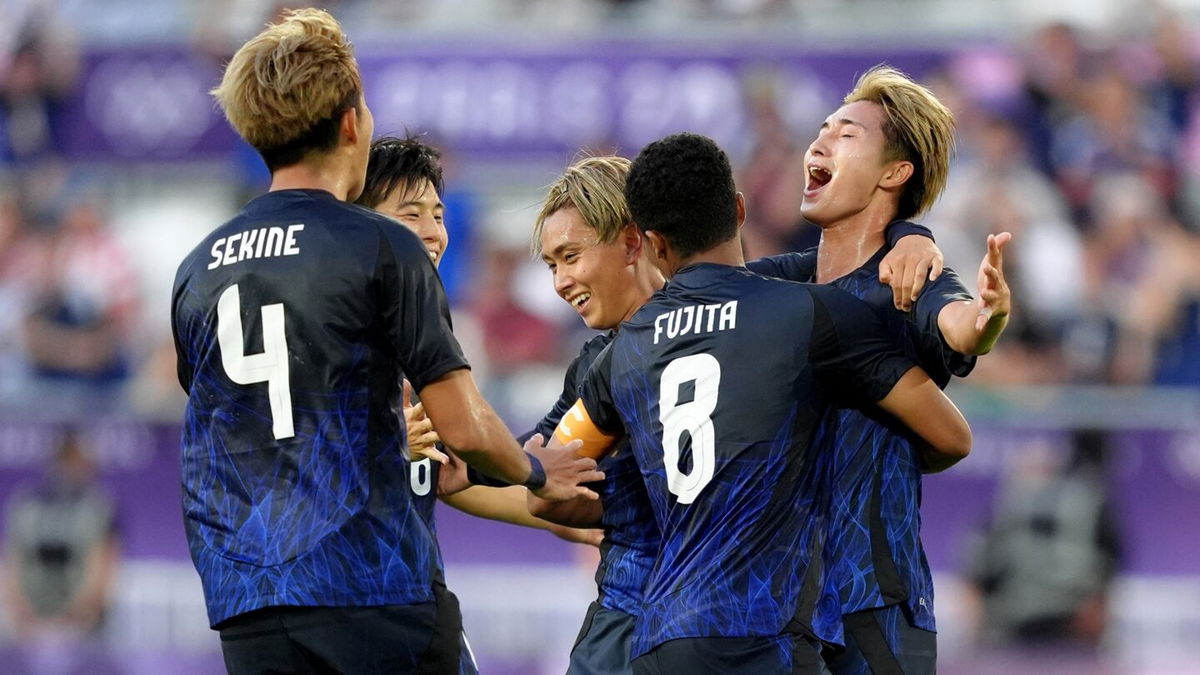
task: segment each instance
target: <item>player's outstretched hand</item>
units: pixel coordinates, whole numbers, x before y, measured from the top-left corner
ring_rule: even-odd
[[[1007,317],[1011,310],[1011,293],[1005,278],[1003,268],[1003,249],[1012,239],[1011,233],[1004,232],[994,235],[988,234],[987,246],[988,250],[980,266],[977,280],[979,292],[979,312],[976,322],[976,331],[982,333],[990,320]]]
[[[544,446],[543,436],[536,434],[524,444],[524,450],[538,459],[541,463],[546,476],[546,483],[541,489],[531,491],[538,497],[551,501],[563,501],[580,497],[595,500],[599,498],[598,494],[581,484],[603,480],[605,475],[599,471],[595,460],[578,457],[577,453],[583,446],[582,440],[574,440],[564,446],[552,437],[550,445]]]
[[[944,260],[942,252],[929,237],[918,235],[910,235],[901,238],[896,245],[882,260],[879,267],[879,278],[882,283],[890,285],[893,291],[895,307],[902,311],[909,311],[918,297],[926,282],[936,280],[943,271]]]
[[[422,403],[412,404],[411,398],[412,390],[411,385],[406,378],[403,382],[402,404],[407,430],[407,435],[411,461],[415,462],[427,458],[445,465],[449,462],[449,457],[435,446],[441,440],[425,412]]]

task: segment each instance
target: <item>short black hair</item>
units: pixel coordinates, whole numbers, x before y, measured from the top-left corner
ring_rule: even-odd
[[[387,136],[378,138],[371,145],[366,177],[363,190],[355,203],[370,208],[376,207],[384,201],[391,192],[399,186],[413,186],[426,179],[442,195],[444,186],[440,151],[422,142],[419,135],[408,134],[402,138]]]
[[[707,250],[736,236],[738,231],[736,192],[732,169],[727,154],[708,137],[692,133],[678,133],[646,145],[632,164],[625,188],[625,195],[633,219],[642,231],[655,231],[661,234],[677,254],[684,257]]]

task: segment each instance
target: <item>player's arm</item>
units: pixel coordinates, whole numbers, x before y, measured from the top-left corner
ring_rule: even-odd
[[[558,447],[573,443],[581,444],[577,452],[581,456],[599,460],[610,452],[618,442],[620,436],[602,430],[592,419],[582,397],[563,416],[552,436],[549,447]],[[529,493],[527,507],[531,514],[553,522],[574,527],[597,527],[604,512],[599,502],[588,504],[577,500],[551,502]]]
[[[443,502],[461,511],[479,517],[537,529],[546,530],[565,540],[599,546],[603,533],[597,529],[584,529],[556,524],[531,515],[526,505],[526,496],[532,494],[526,488],[515,486],[500,488],[476,486],[441,498]],[[548,502],[554,504],[573,505],[584,504],[598,511],[600,506],[598,501],[576,499],[565,502]],[[580,527],[591,527],[600,523],[598,517],[594,523],[585,524]]]
[[[427,414],[443,443],[468,464],[492,476],[516,485],[523,485],[539,496],[551,500],[569,499],[581,496],[597,500],[598,494],[580,484],[603,480],[603,473],[597,470],[595,460],[577,457],[568,450],[539,451],[528,446],[523,451],[507,428],[481,394],[469,370],[459,367],[424,386],[419,392]]]
[[[972,445],[972,433],[965,419],[955,405],[919,367],[913,367],[905,373],[886,396],[878,402],[879,406],[910,428],[924,443],[921,449],[923,467],[926,472],[937,472],[949,468],[968,455]]]
[[[938,326],[947,344],[956,352],[967,355],[981,355],[989,352],[1006,327],[1011,309],[1011,294],[1003,272],[1002,250],[1011,239],[1011,234],[1006,232],[998,235],[988,235],[988,249],[980,266],[978,274],[979,297],[972,300],[949,303],[942,308],[937,319]]]
[[[875,314],[865,303],[834,287],[812,287],[814,318],[810,349],[817,376],[841,399],[864,406],[873,402],[907,426],[927,445],[923,459],[930,470],[947,468],[969,454],[972,441],[970,429],[960,412],[923,370],[913,365],[894,343]]]
[[[603,479],[593,460],[577,458],[566,452],[536,454],[523,450],[479,391],[451,328],[448,302],[436,270],[418,238],[406,228],[398,228],[380,216],[378,256],[372,289],[377,294],[379,315],[402,369],[420,396],[426,413],[444,444],[470,465],[511,484],[524,485],[547,499],[568,499],[580,496],[598,498],[595,492],[579,484]]]
[[[943,271],[944,257],[933,238],[932,232],[924,226],[906,221],[898,221],[889,225],[884,234],[891,249],[879,264],[879,282],[892,286],[894,306],[901,311],[909,311],[917,300],[926,282],[936,280]]]

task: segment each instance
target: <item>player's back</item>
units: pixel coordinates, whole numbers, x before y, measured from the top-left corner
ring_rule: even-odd
[[[763,278],[737,267],[699,263],[682,269],[622,329],[605,359],[606,385],[634,449],[663,535],[662,551],[647,586],[643,619],[635,636],[634,656],[676,637],[780,635],[794,618],[811,615],[802,605],[817,599],[819,565],[811,576],[795,574],[819,553],[822,529],[815,472],[807,448],[823,410],[832,397],[856,387],[864,400],[881,399],[910,365],[882,340],[858,340],[852,328],[873,320],[866,308],[842,291]],[[604,396],[585,390],[584,403]],[[875,368],[875,379],[862,375]]]
[[[441,566],[431,533],[413,508],[408,466],[402,431],[389,403],[395,397],[401,365],[416,387],[466,364],[449,330],[448,314],[437,276],[417,237],[388,219],[313,189],[272,192],[251,201],[238,216],[212,233],[182,263],[176,277],[172,311],[181,382],[189,394],[183,437],[184,512],[190,547],[204,583],[212,623],[266,605],[406,604],[431,599],[431,580]]]

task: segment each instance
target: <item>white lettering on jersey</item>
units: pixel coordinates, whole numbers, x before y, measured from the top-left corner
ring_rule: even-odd
[[[235,234],[218,239],[213,243],[210,253],[212,260],[207,267],[209,270],[247,260],[270,257],[298,255],[300,250],[297,234],[305,228],[304,224],[294,224],[286,227],[274,226],[261,228]]]
[[[691,305],[680,308],[658,315],[655,320],[654,344],[658,344],[663,336],[668,339],[690,334],[710,333],[715,331],[732,330],[736,328],[737,301],[733,300],[723,304]]]

